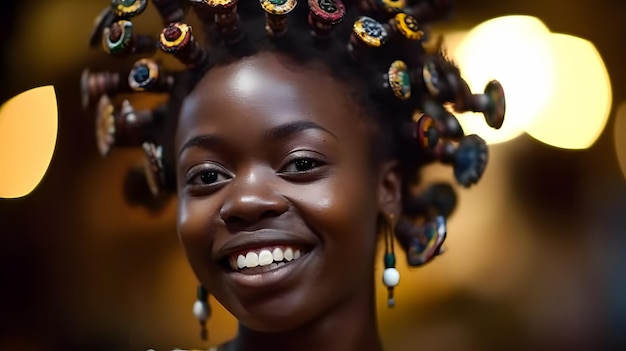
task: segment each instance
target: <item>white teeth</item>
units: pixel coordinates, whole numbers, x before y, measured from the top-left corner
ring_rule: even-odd
[[[284,252],[284,259],[288,261],[294,260],[293,259],[293,250],[291,248],[287,248]]]
[[[242,268],[246,267],[246,257],[242,255],[239,255],[237,258],[237,267],[238,269],[242,269]]]
[[[261,266],[265,266],[270,265],[273,261],[273,257],[272,253],[268,250],[263,250],[259,253],[258,258],[258,264]]]
[[[278,248],[278,247],[274,249],[272,253],[274,261],[279,262],[283,260],[284,258],[282,249]]]
[[[249,268],[253,268],[258,266],[259,264],[259,256],[254,252],[248,252],[245,259],[246,259],[246,266]]]
[[[298,249],[294,249],[289,247],[276,247],[272,249],[267,248],[255,251],[250,251],[245,254],[240,254],[229,258],[230,267],[234,270],[240,270],[246,268],[254,268],[260,266],[269,266],[270,270],[280,267],[286,263],[300,258],[302,256],[302,252]]]

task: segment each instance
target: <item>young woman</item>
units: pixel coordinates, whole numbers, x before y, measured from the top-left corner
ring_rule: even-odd
[[[156,196],[171,190],[178,195],[178,235],[200,286],[194,312],[203,324],[208,316],[207,295],[208,291],[240,321],[239,335],[222,350],[383,350],[377,331],[374,286],[382,280],[389,290],[388,303],[393,306],[393,290],[400,278],[395,266],[394,243],[397,239],[412,266],[424,264],[439,254],[445,235],[445,218],[454,208],[454,195],[449,186],[440,184],[424,188],[419,183],[418,171],[423,165],[436,161],[452,164],[456,179],[466,187],[478,181],[486,165],[487,148],[479,136],[466,136],[445,103],[460,111],[483,111],[490,126],[500,127],[504,112],[504,99],[500,85],[495,81],[488,84],[485,94],[471,94],[456,68],[438,48],[428,50],[423,24],[448,12],[448,1],[363,1],[344,4],[337,0],[312,0],[298,4],[293,0],[207,0],[186,2],[153,0],[165,24],[157,44],[187,66],[183,72],[167,73],[153,61],[140,59],[130,71],[128,85],[121,74],[87,72],[82,79],[86,103],[98,99],[98,146],[105,156],[112,146],[143,145],[149,164],[148,178]],[[135,34],[130,19],[142,11],[146,1],[120,0],[101,14],[92,37],[92,44],[102,39],[110,54],[152,53],[150,38]],[[173,96],[169,104],[154,111],[137,111],[125,100],[118,112],[109,97],[129,91],[168,91]],[[204,30],[206,46],[183,21],[187,4],[191,7]],[[385,272],[373,272],[377,258],[385,261]],[[377,243],[384,242],[384,257],[377,257]]]

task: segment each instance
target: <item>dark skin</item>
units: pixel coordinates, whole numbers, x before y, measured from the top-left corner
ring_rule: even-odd
[[[374,125],[343,84],[333,77],[322,67],[314,65],[303,66],[278,53],[261,53],[232,64],[211,69],[184,102],[180,118],[176,141],[179,203],[178,218],[178,233],[192,268],[200,281],[240,322],[239,335],[228,346],[228,350],[305,350],[382,351],[376,324],[374,278],[377,221],[381,215],[397,217],[400,212],[400,180],[397,163],[392,160],[373,162],[371,155]],[[228,263],[237,253],[276,247],[292,247],[302,252],[301,257],[273,270],[250,274],[233,269]]]

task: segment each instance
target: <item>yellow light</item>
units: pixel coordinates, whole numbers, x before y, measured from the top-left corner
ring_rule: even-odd
[[[519,136],[547,104],[554,85],[554,58],[549,37],[549,29],[537,18],[526,16],[506,16],[487,21],[473,28],[455,49],[450,46],[450,53],[459,65],[462,75],[474,93],[481,93],[489,80],[496,79],[502,83],[506,97],[507,108],[504,123],[500,130],[494,130],[487,126],[481,114],[467,113],[458,115],[466,134],[478,134],[489,143],[495,143],[507,141]]]
[[[573,36],[561,34],[552,34],[550,38],[556,61],[555,72],[558,78],[554,90],[550,95],[550,102],[537,118],[526,129],[527,133],[544,143],[561,148],[574,149],[584,149],[590,147],[600,135],[606,124],[610,113],[612,98],[610,79],[602,58],[592,43],[586,40]]]
[[[43,177],[50,163],[56,142],[58,126],[58,117],[57,102],[54,87],[46,86],[27,91],[16,96],[0,107],[0,198],[18,198],[29,194],[39,183]]]
[[[616,113],[614,128],[614,141],[616,149],[616,153],[621,170],[624,176],[626,177],[626,101],[619,106],[619,107]]]

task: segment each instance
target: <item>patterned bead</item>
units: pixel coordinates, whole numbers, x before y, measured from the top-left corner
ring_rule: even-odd
[[[141,59],[135,63],[128,77],[128,83],[130,88],[135,91],[157,91],[161,92],[169,90],[173,84],[173,77],[163,72],[158,64],[153,59]]]
[[[395,97],[401,100],[408,100],[411,96],[411,84],[409,76],[408,69],[406,65],[403,61],[397,60],[390,65],[387,75],[390,87]]]
[[[206,51],[197,44],[192,34],[192,28],[186,24],[177,22],[169,24],[161,33],[160,38],[160,48],[165,52],[173,54],[177,59],[190,68],[197,68],[206,63],[207,57]]]
[[[332,30],[333,26],[341,22],[345,16],[346,12],[344,4],[339,0],[309,0],[308,2],[310,10],[308,20],[309,24],[313,30],[314,35],[319,38],[326,38]]]
[[[156,43],[152,38],[145,36],[138,36],[134,34],[133,27],[133,23],[127,20],[121,20],[113,23],[111,26],[104,29],[103,34],[103,46],[106,52],[113,55],[136,54],[153,54],[156,50]]]
[[[409,232],[410,234],[404,237],[403,241],[407,252],[407,258],[409,265],[414,267],[423,265],[431,261],[443,251],[441,249],[447,235],[447,231],[445,217],[441,216],[437,216],[434,221],[423,226],[417,227]]]
[[[287,15],[292,11],[293,11],[297,4],[297,0],[260,0],[261,7],[262,7],[266,14],[266,29],[270,35],[281,35],[286,31],[287,23]]]
[[[105,157],[109,154],[112,147],[115,142],[115,126],[114,107],[109,97],[105,95],[102,95],[98,103],[96,111],[96,140],[98,149],[102,157]]]
[[[454,175],[458,183],[466,187],[468,187],[478,182],[485,170],[488,158],[488,151],[486,142],[476,135],[470,135],[463,138],[460,142],[457,150],[456,150],[453,164],[454,166]]]
[[[112,0],[111,5],[113,12],[117,17],[122,18],[130,18],[140,14],[144,11],[147,5],[147,0]]]
[[[413,137],[418,143],[420,147],[424,150],[433,150],[439,141],[439,133],[436,127],[436,122],[431,116],[424,114],[419,118],[418,122],[413,124],[414,127],[413,132]]]
[[[415,18],[405,13],[401,12],[395,15],[392,21],[394,25],[396,31],[401,34],[402,37],[408,40],[417,41],[422,39],[424,35],[424,32]]]
[[[353,25],[353,28],[348,45],[348,50],[353,59],[357,59],[361,57],[375,54],[375,51],[386,43],[389,39],[389,35],[384,25],[369,17],[361,16],[356,19]]]
[[[424,64],[422,71],[422,80],[430,96],[434,98],[438,97],[440,93],[441,79],[435,63],[433,60],[427,60]]]
[[[492,80],[486,85],[484,92],[484,99],[479,99],[478,106],[481,112],[482,111],[489,126],[493,128],[498,129],[502,126],[504,119],[506,108],[505,94],[501,84],[497,80]]]

